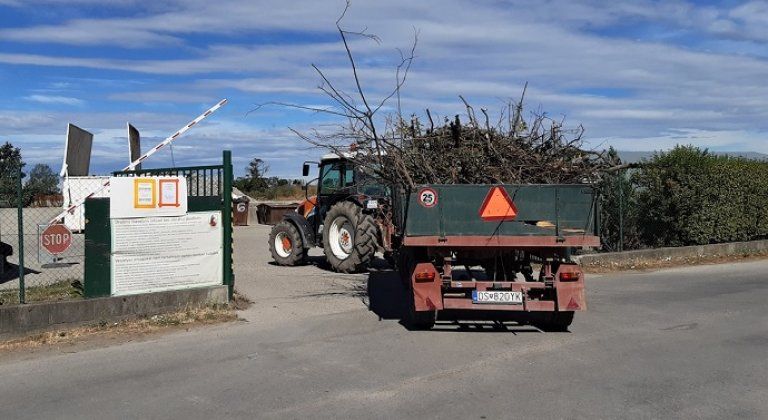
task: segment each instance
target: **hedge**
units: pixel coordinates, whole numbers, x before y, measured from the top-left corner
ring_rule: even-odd
[[[650,159],[643,161],[640,170],[632,174],[635,195],[627,200],[634,206],[630,223],[635,224],[641,245],[650,247],[695,245],[768,238],[768,162],[728,156],[719,156],[692,146],[678,146],[670,151],[657,153]]]

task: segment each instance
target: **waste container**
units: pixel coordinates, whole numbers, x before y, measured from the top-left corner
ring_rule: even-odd
[[[276,224],[283,220],[283,217],[286,213],[295,211],[298,204],[296,203],[285,204],[261,203],[257,207],[257,215],[259,224],[275,225]]]
[[[247,226],[249,221],[249,199],[244,196],[233,199],[233,224],[236,226]]]

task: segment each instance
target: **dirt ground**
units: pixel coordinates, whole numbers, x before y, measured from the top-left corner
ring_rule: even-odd
[[[241,317],[251,322],[268,324],[277,320],[286,320],[303,318],[315,315],[338,313],[366,307],[368,274],[341,274],[333,272],[325,263],[321,248],[310,250],[309,265],[293,267],[276,266],[272,261],[267,242],[271,226],[263,225],[234,227],[234,260],[236,289],[254,302],[250,308],[240,313]],[[382,259],[378,257],[372,268],[373,272],[387,269],[389,265]]]

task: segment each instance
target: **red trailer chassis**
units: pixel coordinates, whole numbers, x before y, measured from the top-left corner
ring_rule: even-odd
[[[487,311],[545,312],[553,314],[568,313],[572,317],[573,311],[583,311],[587,309],[583,271],[577,264],[565,261],[559,257],[566,254],[565,249],[574,247],[599,246],[599,238],[594,236],[551,237],[529,236],[492,238],[467,236],[447,237],[406,237],[403,242],[404,248],[429,257],[417,259],[405,267],[404,280],[408,281],[413,300],[412,311],[423,318],[427,314],[434,314],[438,311],[460,310]],[[526,281],[522,279],[454,279],[454,255],[477,253],[488,255],[501,251],[509,251],[513,249],[541,256],[541,270],[537,281]],[[494,303],[478,303],[473,297],[474,292],[519,292],[522,296],[522,302],[500,304]]]

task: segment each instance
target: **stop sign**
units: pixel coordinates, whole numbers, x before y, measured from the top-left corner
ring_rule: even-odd
[[[60,254],[67,250],[70,246],[72,241],[72,233],[67,227],[61,224],[54,224],[47,227],[40,235],[40,243],[43,248],[51,254],[56,255]]]

